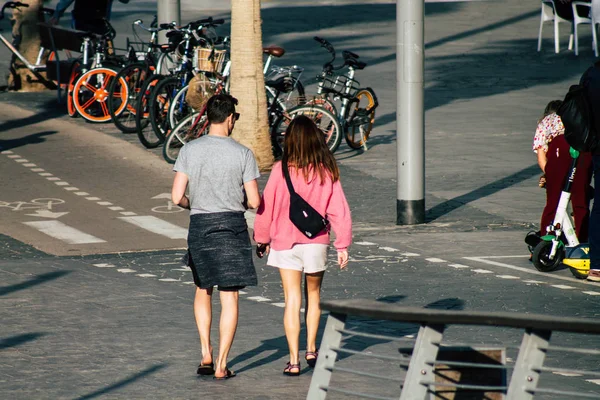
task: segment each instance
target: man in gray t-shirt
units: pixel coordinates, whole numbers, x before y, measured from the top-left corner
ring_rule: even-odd
[[[199,332],[203,358],[197,369],[198,375],[214,375],[214,379],[229,379],[236,374],[227,368],[227,359],[237,327],[238,317],[238,291],[243,287],[257,284],[257,278],[252,259],[252,249],[244,214],[245,208],[257,208],[260,204],[257,180],[259,173],[253,152],[229,137],[240,115],[234,111],[237,100],[228,95],[220,94],[212,97],[207,104],[207,117],[211,127],[208,134],[184,145],[174,166],[175,176],[172,191],[172,202],[190,210],[190,224],[188,236],[188,257],[196,288],[194,311]],[[219,354],[214,362],[210,340],[212,313],[212,297],[214,286],[219,287],[221,306]],[[188,187],[190,192],[189,199],[185,193]]]
[[[242,189],[244,183],[257,179],[260,175],[254,155],[250,150],[230,137],[215,136],[210,134],[201,137],[185,145],[181,150],[174,167],[174,171],[181,172],[187,175],[189,179],[189,190],[191,206],[190,214],[235,211],[245,211],[244,203],[244,195]]]

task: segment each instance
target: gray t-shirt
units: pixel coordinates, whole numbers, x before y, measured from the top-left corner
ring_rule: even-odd
[[[260,176],[255,158],[251,150],[228,137],[205,135],[184,145],[179,154],[173,170],[184,173],[188,176],[189,182],[188,186],[191,208],[190,214],[223,212],[232,211],[245,211],[243,204],[244,195],[243,190],[243,184],[256,179]]]

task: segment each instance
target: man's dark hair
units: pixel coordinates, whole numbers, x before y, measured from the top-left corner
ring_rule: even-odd
[[[235,113],[235,107],[238,102],[235,98],[227,94],[219,94],[213,96],[208,100],[207,105],[207,116],[209,123],[221,123],[225,121],[227,117]]]

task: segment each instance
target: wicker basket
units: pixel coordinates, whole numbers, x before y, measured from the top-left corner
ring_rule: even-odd
[[[208,48],[197,48],[196,51],[197,67],[200,71],[214,73],[221,73],[223,66],[225,60],[226,50],[219,50]]]
[[[194,110],[198,111],[202,110],[202,109],[210,97],[214,94],[214,90],[209,80],[203,73],[198,73],[195,77],[191,79],[186,95],[185,99],[188,105],[192,107]]]

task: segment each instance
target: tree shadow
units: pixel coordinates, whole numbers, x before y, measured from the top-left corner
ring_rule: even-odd
[[[24,146],[32,144],[38,144],[43,143],[47,140],[43,137],[45,136],[52,135],[58,133],[57,131],[44,131],[40,132],[16,139],[0,140],[0,150],[10,150],[15,148]]]
[[[0,132],[13,129],[20,128],[42,122],[51,119],[61,117],[65,115],[65,110],[57,104],[57,100],[51,101],[45,101],[36,107],[35,103],[40,97],[43,99],[47,98],[45,93],[37,94],[37,99],[32,99],[28,97],[29,93],[18,93],[14,94],[10,93],[5,95],[10,97],[11,103],[16,103],[16,105],[24,108],[36,110],[34,114],[28,117],[7,121],[0,124]],[[21,99],[27,104],[19,104]]]
[[[0,287],[0,296],[2,296],[39,285],[64,276],[72,272],[70,271],[54,271],[44,274],[38,275],[24,282],[12,285]]]
[[[449,213],[474,201],[488,196],[538,175],[540,173],[538,164],[533,164],[527,168],[495,181],[457,197],[445,201],[433,207],[426,211],[426,222],[431,222]]]
[[[148,368],[127,378],[113,384],[105,388],[103,388],[89,394],[81,396],[76,398],[78,400],[84,400],[91,399],[105,395],[113,391],[117,390],[134,382],[146,376],[156,372],[164,368],[169,364],[158,364]]]
[[[22,334],[6,338],[0,340],[0,350],[8,348],[15,347],[28,342],[33,341],[41,337],[46,335],[46,333],[40,332],[34,332],[32,333]]]

